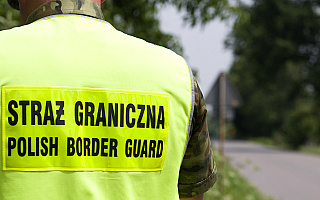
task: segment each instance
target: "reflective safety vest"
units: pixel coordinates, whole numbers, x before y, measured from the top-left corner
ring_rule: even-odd
[[[0,158],[1,162],[0,175],[0,199],[60,199],[94,200],[105,199],[153,199],[179,199],[178,188],[179,169],[185,152],[194,101],[192,77],[184,60],[173,52],[119,32],[106,22],[78,15],[58,15],[40,20],[28,25],[0,33],[0,44],[1,128]]]

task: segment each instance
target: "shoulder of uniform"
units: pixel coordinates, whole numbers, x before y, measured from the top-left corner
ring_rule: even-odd
[[[155,55],[160,56],[164,56],[168,58],[174,59],[183,63],[184,64],[186,63],[183,57],[179,55],[173,51],[165,47],[154,44],[146,41],[146,40],[127,34],[121,31],[115,29],[119,34],[120,32],[121,37],[126,40],[129,40],[132,45],[135,45],[136,48],[139,48],[139,51],[148,51],[149,53],[150,56],[151,52],[156,54],[152,54]]]
[[[17,37],[22,34],[26,34],[27,30],[29,26],[30,25],[22,25],[24,26],[20,26],[14,27],[10,29],[0,31],[0,37]]]
[[[0,41],[1,41],[0,43],[7,48],[7,46],[3,44],[9,44],[7,43],[15,42],[14,38],[20,39],[19,38],[21,37],[19,36],[21,32],[20,33],[21,27],[15,27],[10,29],[0,31]]]

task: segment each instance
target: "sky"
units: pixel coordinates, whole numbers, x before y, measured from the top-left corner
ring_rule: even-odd
[[[223,44],[232,27],[232,23],[220,22],[219,19],[212,21],[204,27],[199,26],[191,27],[183,22],[182,14],[178,12],[176,8],[170,6],[166,6],[161,9],[159,13],[161,29],[167,33],[173,34],[180,38],[184,50],[185,58],[190,67],[197,70],[198,74],[197,80],[205,97],[208,94],[218,76],[222,72],[227,72],[232,64],[233,58],[232,52],[229,48],[228,51]]]

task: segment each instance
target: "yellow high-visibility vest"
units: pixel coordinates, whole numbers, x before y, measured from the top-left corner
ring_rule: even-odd
[[[191,120],[193,101],[193,80],[189,68],[183,59],[171,51],[125,34],[114,29],[110,24],[93,18],[76,15],[56,15],[24,26],[0,32],[0,84],[1,88],[0,109],[1,126],[0,161],[0,199],[21,199],[25,200],[62,199],[93,200],[106,199],[153,199],[179,199],[177,186],[180,166],[185,152]]]

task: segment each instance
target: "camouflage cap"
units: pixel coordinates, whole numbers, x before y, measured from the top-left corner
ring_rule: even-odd
[[[11,7],[17,10],[20,10],[19,5],[19,1],[17,0],[7,0]]]

